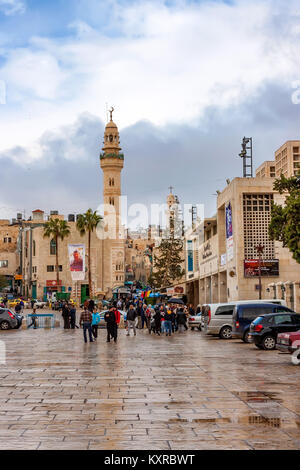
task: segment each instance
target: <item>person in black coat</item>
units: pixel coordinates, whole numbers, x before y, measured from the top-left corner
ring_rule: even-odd
[[[179,308],[177,311],[177,323],[179,332],[183,332],[184,329],[186,325],[187,318],[185,313],[184,312],[183,308]]]
[[[159,335],[160,335],[161,331],[161,314],[159,310],[156,310],[156,312],[153,318],[155,322],[155,333]]]

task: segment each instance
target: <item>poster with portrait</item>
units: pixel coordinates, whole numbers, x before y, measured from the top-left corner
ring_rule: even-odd
[[[84,280],[85,278],[85,245],[83,244],[69,244],[68,246],[69,262],[72,279],[74,281],[80,280]]]
[[[232,260],[234,256],[233,237],[232,213],[232,207],[230,202],[229,202],[225,209],[226,232],[226,253],[227,261],[228,261]]]

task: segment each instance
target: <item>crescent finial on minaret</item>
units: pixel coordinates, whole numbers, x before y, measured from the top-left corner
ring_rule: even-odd
[[[114,112],[114,108],[112,106],[109,112],[110,112],[110,119],[112,122],[112,113]]]

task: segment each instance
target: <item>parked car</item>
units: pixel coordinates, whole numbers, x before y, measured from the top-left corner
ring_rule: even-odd
[[[107,311],[108,313],[108,310],[105,310],[100,312],[100,322],[98,324],[98,328],[106,328],[106,323],[104,319],[104,316]],[[121,315],[121,322],[122,324],[125,320],[126,322],[127,314],[125,311],[120,310],[119,311]]]
[[[296,365],[300,365],[300,328],[299,330],[295,332],[279,333],[277,337],[276,349],[282,352],[286,352],[292,354],[293,354],[292,359],[292,363]]]
[[[258,317],[265,314],[281,312],[292,312],[292,310],[287,307],[280,305],[269,303],[251,303],[247,304],[237,304],[234,308],[232,319],[232,338],[239,338],[247,344],[249,340],[250,323]]]
[[[279,313],[262,315],[255,319],[250,326],[249,341],[254,343],[256,347],[266,350],[273,350],[276,346],[278,334],[298,331],[300,328],[300,314],[295,313],[277,312]]]
[[[282,305],[286,306],[286,301],[278,299],[272,300],[256,300],[234,301],[229,303],[207,304],[202,305],[201,328],[204,334],[211,335],[216,335],[223,339],[232,339],[232,318],[234,309],[236,305],[253,303],[254,304],[265,303],[269,303]]]
[[[188,319],[188,325],[193,331],[196,327],[200,332],[201,330],[201,313],[197,313],[199,314],[189,316]]]
[[[36,308],[41,308],[41,309],[45,307],[47,304],[48,303],[43,301],[37,300],[36,299],[34,306]]]
[[[0,308],[0,329],[3,330],[16,329],[20,328],[21,324],[22,324],[23,316],[18,314],[17,314],[10,309],[8,309]]]

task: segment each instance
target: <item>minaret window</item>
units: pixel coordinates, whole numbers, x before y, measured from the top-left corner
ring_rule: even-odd
[[[112,144],[113,140],[113,135],[110,135],[109,138],[109,140]]]

